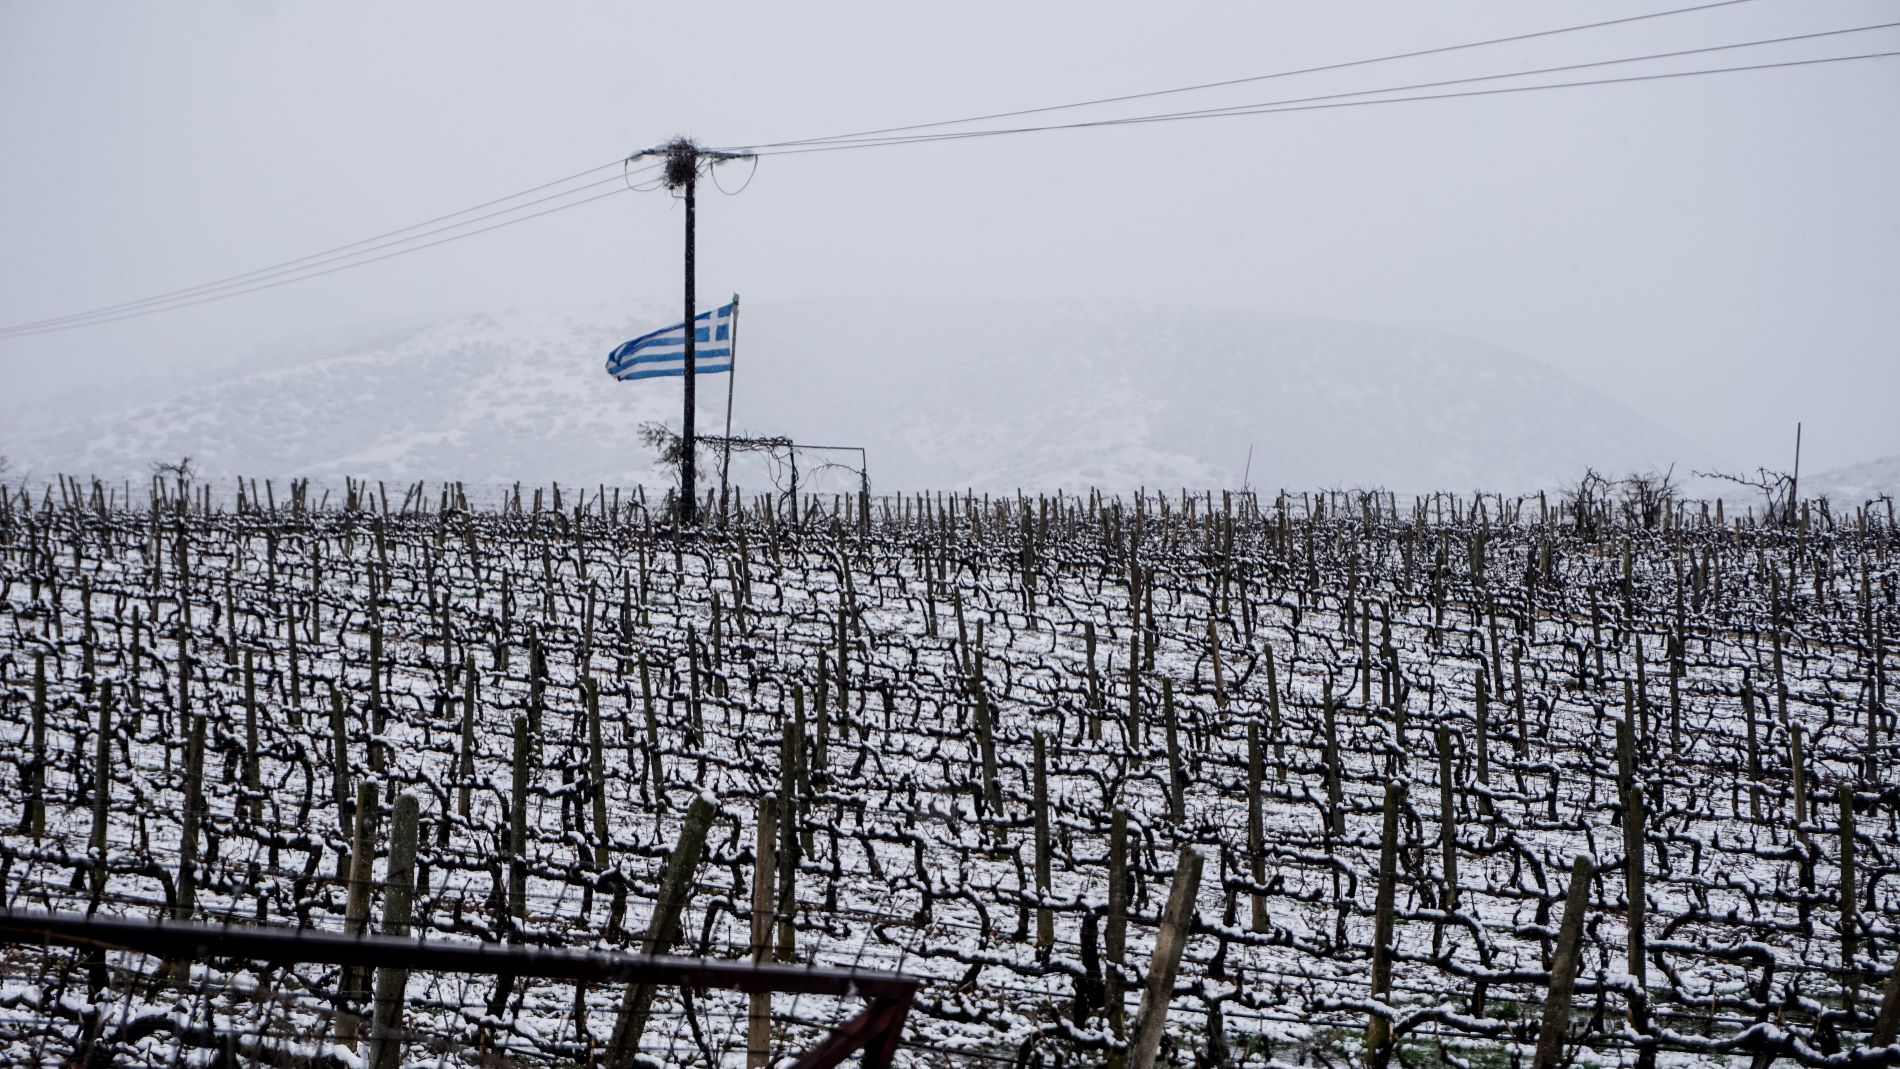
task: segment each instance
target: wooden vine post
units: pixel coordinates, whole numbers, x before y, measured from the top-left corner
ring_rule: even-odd
[[[1263,757],[1258,724],[1250,721],[1248,725],[1248,787],[1247,846],[1250,878],[1257,888],[1265,885],[1265,844],[1263,798]],[[1257,890],[1251,894],[1251,927],[1255,933],[1265,933],[1271,929],[1266,894]]]
[[[1580,854],[1574,860],[1560,928],[1532,1069],[1556,1069],[1563,1064],[1562,1051],[1572,1012],[1572,995],[1581,959],[1582,928],[1589,897],[1589,887],[1595,873],[1595,862],[1590,856]]]
[[[1128,1054],[1128,1069],[1153,1069],[1165,1026],[1165,1019],[1173,994],[1173,983],[1187,937],[1191,931],[1204,859],[1199,849],[1191,845],[1182,848],[1169,898],[1163,913],[1138,1017],[1137,1031]]]
[[[1449,915],[1457,909],[1459,893],[1457,834],[1452,757],[1449,727],[1441,722],[1436,728],[1435,738],[1438,758],[1440,807],[1439,818],[1441,856],[1441,910]]]
[[[1125,997],[1121,967],[1126,961],[1126,936],[1128,901],[1127,839],[1129,813],[1124,809],[1116,807],[1111,816],[1107,866],[1108,872],[1105,948],[1108,963],[1105,969],[1107,1016],[1112,1035],[1119,1041],[1126,1038]],[[1126,1063],[1123,1048],[1112,1046],[1107,1061],[1109,1069],[1122,1069]]]
[[[1389,1006],[1392,967],[1395,901],[1400,818],[1406,795],[1404,784],[1388,783],[1385,788],[1380,858],[1374,911],[1375,919],[1370,987],[1373,1002]],[[1390,1060],[1393,1037],[1390,1019],[1386,1015],[1375,1012],[1369,1017],[1366,1038],[1366,1057],[1370,1065],[1382,1069]]]
[[[663,954],[680,938],[681,917],[716,809],[716,801],[704,792],[695,796],[688,809],[678,839],[661,873],[661,889],[650,923],[640,942],[642,951],[649,954]],[[651,984],[629,984],[622,1001],[605,1060],[609,1069],[632,1069],[649,1017],[652,1003],[658,991]]]
[[[1038,901],[1036,913],[1036,947],[1045,954],[1053,950],[1055,943],[1054,914],[1048,902],[1051,893],[1052,867],[1047,780],[1047,755],[1044,734],[1039,729],[1033,735],[1033,799],[1035,887]]]
[[[1626,968],[1632,988],[1628,1008],[1628,1022],[1631,1030],[1641,1036],[1647,1036],[1649,1029],[1646,961],[1647,951],[1646,920],[1646,809],[1641,789],[1632,787],[1625,794],[1624,823],[1625,879],[1627,931],[1626,940]],[[1638,1057],[1640,1069],[1646,1069],[1654,1063],[1654,1047],[1643,1046]]]
[[[380,934],[392,937],[409,936],[415,886],[420,801],[412,794],[402,794],[395,803],[390,832],[388,864],[384,884],[384,900]],[[408,970],[401,964],[379,967],[375,979],[375,997],[370,1044],[365,1062],[368,1069],[397,1069],[400,1063],[403,1034],[402,1012],[406,1001]]]
[[[755,841],[750,929],[751,960],[755,965],[771,961],[775,898],[773,885],[776,865],[778,802],[776,796],[767,793],[760,799]],[[771,1039],[771,992],[755,992],[749,996],[747,1035],[747,1069],[763,1069],[769,1062]]]

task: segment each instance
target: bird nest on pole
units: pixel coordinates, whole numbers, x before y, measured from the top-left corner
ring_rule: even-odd
[[[665,145],[666,158],[664,174],[664,183],[668,189],[679,189],[693,182],[696,176],[699,159],[698,146],[688,138],[679,137]]]

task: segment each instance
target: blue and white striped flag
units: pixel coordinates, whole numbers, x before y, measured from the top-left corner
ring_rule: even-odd
[[[613,350],[606,363],[606,370],[618,380],[629,380],[670,376],[685,376],[685,323],[648,333],[628,341]],[[730,303],[712,311],[698,314],[694,319],[695,373],[701,375],[730,372],[732,356],[732,334],[735,305]]]

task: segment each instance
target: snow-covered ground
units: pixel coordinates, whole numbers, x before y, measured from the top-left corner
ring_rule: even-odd
[[[1207,856],[1166,1025],[1173,1060],[1332,1064],[1359,1059],[1368,1014],[1390,1004],[1404,1058],[1496,1066],[1534,1044],[1572,856],[1594,856],[1572,1028],[1582,1064],[1634,1063],[1639,1034],[1660,1037],[1664,1063],[1745,1064],[1754,1039],[1809,1065],[1863,1041],[1900,929],[1893,667],[1899,539],[1888,522],[1815,521],[1804,535],[1698,524],[1584,537],[1532,499],[1244,498],[903,498],[878,500],[867,537],[845,501],[825,497],[796,524],[758,499],[723,535],[673,542],[634,497],[568,493],[541,512],[390,511],[168,513],[89,507],[0,512],[0,644],[7,750],[22,767],[0,796],[22,813],[31,795],[37,672],[44,670],[45,829],[9,820],[0,841],[7,906],[87,909],[98,718],[112,685],[103,910],[147,918],[176,908],[190,713],[207,719],[195,917],[340,928],[351,785],[418,796],[423,814],[420,927],[430,937],[619,947],[640,933],[687,802],[709,790],[721,806],[687,909],[683,952],[744,957],[758,799],[781,788],[785,734],[795,732],[796,960],[902,970],[931,979],[910,1019],[900,1064],[1096,1062],[1116,1041],[1111,1006],[1132,1018],[1181,849]],[[10,950],[0,1026],[11,1062],[63,1058],[92,1019],[149,1029],[122,1057],[169,1065],[175,1043],[236,1028],[347,1065],[353,1057],[327,1040],[336,974],[311,966],[268,975],[211,963],[171,990],[132,984],[154,964],[113,954],[113,982],[95,999],[62,953]],[[410,981],[411,1056],[474,1064],[486,1049],[526,1063],[581,1062],[610,1035],[621,992],[591,988],[582,1022],[570,985],[522,984],[492,1013],[488,979],[419,974]],[[663,994],[645,1045],[660,1062],[743,1064],[743,1005],[732,996]],[[1649,1025],[1628,1029],[1623,775],[1646,795]],[[1400,783],[1391,993],[1376,1004],[1369,986],[1385,790]],[[522,921],[508,922],[515,718],[533,721]],[[854,1005],[780,996],[788,1051]],[[1111,824],[1128,813],[1126,934],[1110,908]],[[1841,798],[1854,806],[1859,880],[1843,913]],[[1796,801],[1789,746],[1803,729],[1805,790]],[[1860,972],[1856,1010],[1843,1009],[1842,962]],[[1037,821],[1046,819],[1046,883],[1038,878]],[[1448,845],[1458,867],[1455,905],[1445,882]],[[1619,772],[1618,724],[1634,742]]]

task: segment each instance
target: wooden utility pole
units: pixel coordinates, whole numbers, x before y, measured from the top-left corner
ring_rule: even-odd
[[[695,280],[695,195],[699,148],[689,140],[679,139],[669,146],[666,174],[669,188],[683,188],[685,212],[684,267],[684,401],[682,427],[681,480],[678,517],[681,526],[690,527],[696,523],[695,441],[696,369]]]
[[[695,470],[696,436],[695,418],[696,382],[695,271],[696,183],[702,161],[713,164],[732,159],[751,158],[751,154],[704,149],[690,139],[681,137],[655,148],[641,151],[632,158],[661,155],[664,159],[663,185],[682,194],[685,206],[684,261],[684,320],[682,329],[684,346],[684,379],[678,512],[678,523],[683,527],[697,524],[696,474]]]
[[[695,525],[697,506],[695,478],[696,440],[695,413],[696,404],[695,249],[696,212],[696,184],[702,152],[695,142],[682,137],[642,154],[664,154],[664,183],[667,188],[681,193],[685,206],[684,256],[683,375],[684,379],[680,466],[680,488],[677,506],[677,520],[681,527]]]

